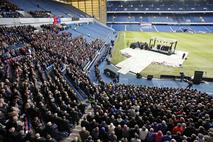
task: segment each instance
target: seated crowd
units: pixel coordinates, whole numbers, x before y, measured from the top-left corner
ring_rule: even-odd
[[[83,71],[84,67],[93,60],[96,55],[105,44],[99,39],[89,43],[82,37],[73,38],[71,33],[63,32],[63,26],[46,25],[37,30],[32,26],[9,27],[0,27],[0,141],[11,142],[23,142],[27,141],[34,142],[52,142],[59,141],[70,134],[73,128],[85,112],[85,105],[79,101],[77,90],[84,92],[87,97],[94,98],[92,105],[95,114],[88,114],[81,123],[82,131],[80,131],[81,141],[90,142],[96,141],[111,142],[121,141],[124,142],[194,142],[212,142],[213,138],[213,98],[204,93],[199,92],[195,90],[133,86],[127,85],[105,84],[101,79],[100,72],[97,66],[105,59],[100,59],[95,68],[95,72],[100,85],[94,86]],[[66,81],[67,77],[72,84],[72,86]]]
[[[18,141],[22,142],[27,141],[37,142],[38,141],[51,142],[58,141],[69,135],[74,125],[77,124],[83,113],[84,113],[85,105],[79,102],[78,97],[74,89],[67,82],[64,77],[62,70],[63,66],[67,66],[67,73],[75,86],[80,86],[81,89],[85,91],[87,95],[94,94],[95,88],[83,72],[82,69],[86,63],[90,62],[103,44],[99,39],[91,43],[88,43],[81,37],[74,39],[72,37],[69,33],[58,33],[62,29],[49,26],[54,28],[45,28],[41,31],[36,30],[34,27],[28,26],[23,26],[21,27],[0,27],[0,111],[0,141],[11,142]]]
[[[8,0],[0,0],[1,5],[0,6],[0,17],[7,18],[18,18],[23,17],[25,16],[18,12],[19,11],[24,11],[19,8],[19,7],[12,3]],[[28,11],[29,14],[34,18],[50,18],[54,16],[51,15],[51,11],[41,10],[36,10],[34,11]],[[39,6],[38,7],[39,9]]]
[[[63,32],[62,34],[58,34],[54,32],[50,32],[49,30],[44,30],[44,32],[41,32],[31,36],[33,40],[32,43],[33,46],[37,46],[38,51],[41,48],[47,50],[48,50],[48,54],[56,55],[56,54],[60,56],[66,61],[69,63],[73,62],[74,63],[82,68],[93,59],[96,54],[101,48],[104,45],[103,42],[97,39],[91,43],[87,43],[85,39],[81,37],[73,39],[72,38],[69,33]],[[44,54],[46,53],[41,53]]]
[[[0,0],[1,5],[0,6],[0,17],[9,18],[15,18],[22,17],[22,15],[16,11],[19,10],[20,10],[17,6],[13,4],[6,0]]]
[[[213,142],[213,108],[212,106],[213,98],[204,93],[198,92],[195,90],[190,90],[166,88],[159,88],[123,85],[116,85],[108,84],[110,85],[99,86],[99,92],[96,96],[93,104],[94,114],[88,114],[81,123],[82,129],[80,133],[81,140],[87,142],[100,141],[107,142],[109,141],[114,142],[118,141],[125,142],[202,142]]]
[[[29,13],[33,16],[31,17],[38,18],[42,18],[40,17],[45,18],[50,18],[51,17],[50,13],[52,12],[46,11],[29,11]]]

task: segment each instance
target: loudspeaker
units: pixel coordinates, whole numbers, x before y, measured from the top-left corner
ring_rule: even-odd
[[[153,76],[154,75],[147,75],[147,80],[152,80]]]
[[[117,73],[110,69],[106,68],[105,70],[104,68],[104,74],[108,77],[113,79],[117,77]]]
[[[130,48],[134,49],[138,47],[137,46],[136,43],[131,43],[130,46]]]
[[[142,79],[142,75],[140,73],[136,73],[136,78],[140,79],[141,77]]]
[[[203,71],[196,71],[194,72],[194,76],[193,83],[196,84],[200,84],[202,80],[203,76]]]

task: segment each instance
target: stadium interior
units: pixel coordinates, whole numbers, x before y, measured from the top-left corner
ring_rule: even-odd
[[[213,0],[86,0],[0,0],[0,138],[0,142],[213,142]]]

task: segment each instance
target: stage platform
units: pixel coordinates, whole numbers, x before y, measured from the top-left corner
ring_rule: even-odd
[[[127,57],[129,58],[117,64],[117,65],[115,66],[119,68],[118,72],[122,74],[127,74],[128,72],[139,73],[142,71],[151,64],[153,63],[165,65],[165,66],[180,67],[183,63],[188,55],[188,52],[182,51],[176,51],[175,54],[170,55],[166,55],[164,54],[151,51],[147,50],[142,50],[138,48],[134,49],[130,48],[126,48],[120,51],[122,55]],[[185,52],[185,58],[183,59],[182,57]]]

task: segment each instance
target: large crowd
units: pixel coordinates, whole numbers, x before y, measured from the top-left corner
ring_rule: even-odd
[[[16,11],[20,10],[17,6],[11,3],[7,0],[0,0],[1,5],[0,6],[0,17],[9,18],[13,18],[24,17],[18,12]]]
[[[0,17],[7,18],[16,18],[25,17],[30,18],[28,17],[39,18],[50,18],[54,16],[51,13],[51,11],[43,10],[34,10],[26,12],[30,15],[25,15],[24,13],[24,15],[21,13],[23,10],[19,8],[19,7],[12,3],[8,0],[0,0],[1,5],[0,6]],[[38,9],[41,9],[38,4]]]
[[[163,88],[136,86],[116,84],[106,84],[102,81],[100,72],[98,66],[104,60],[106,55],[98,61],[95,67],[95,72],[99,85],[94,86],[83,70],[86,65],[90,63],[99,52],[104,45],[102,41],[97,39],[89,43],[82,37],[73,38],[71,33],[65,31],[67,25],[44,25],[37,29],[31,26],[5,27],[0,27],[0,141],[9,142],[54,142],[59,141],[68,136],[72,132],[72,128],[76,126],[85,112],[85,105],[79,99],[78,92],[82,93],[90,99],[94,113],[90,113],[84,117],[81,122],[82,130],[79,132],[81,140],[75,138],[75,142],[81,141],[86,142],[154,142],[213,142],[213,98],[205,93],[202,93],[195,90],[185,89]],[[0,0],[3,5],[0,11],[5,11],[16,12],[17,8],[4,0]],[[45,12],[35,12],[35,17],[42,15],[47,16]],[[111,54],[111,49],[107,49],[107,53]]]
[[[72,35],[63,31],[63,26],[46,25],[41,27],[42,31],[37,30],[33,27],[29,26],[15,27],[1,27],[0,30],[0,55],[1,57],[0,68],[0,132],[1,140],[9,142],[20,141],[52,141],[50,142],[58,141],[68,136],[72,132],[72,128],[76,125],[84,113],[85,109],[85,105],[80,102],[76,90],[80,90],[93,100],[92,105],[95,114],[88,114],[81,123],[82,131],[80,131],[81,141],[87,141],[91,142],[95,141],[150,142],[212,142],[213,138],[213,98],[204,93],[199,92],[195,90],[166,88],[153,88],[137,86],[112,84],[107,85],[101,79],[100,73],[97,66],[105,59],[101,58],[95,69],[100,86],[94,86],[83,72],[83,67],[94,58],[95,55],[103,45],[102,41],[98,40],[90,43],[86,42],[82,37],[72,39]],[[73,86],[70,86],[64,76],[67,76]]]
[[[51,25],[43,26],[42,31],[38,31],[33,27],[29,26],[15,27],[0,27],[0,58],[0,109],[0,140],[8,142],[21,141],[19,142],[30,141],[34,142],[39,141],[46,141],[50,142],[59,141],[70,134],[74,125],[76,125],[84,112],[85,106],[77,99],[77,95],[74,88],[71,87],[67,82],[61,69],[66,65],[66,73],[69,77],[75,88],[77,86],[84,90],[86,95],[94,94],[95,88],[84,73],[82,69],[87,63],[91,61],[103,44],[99,39],[91,43],[88,43],[81,37],[73,39],[70,33],[61,32],[63,29]]]
[[[29,13],[33,16],[31,17],[38,18],[42,18],[40,17],[44,18],[48,18],[52,17],[51,14],[51,12],[49,11],[45,11],[39,10],[41,11],[35,10],[37,11],[31,11],[27,12]]]
[[[94,114],[88,114],[81,123],[82,129],[80,133],[81,139],[83,141],[100,141],[107,142],[109,141],[114,142],[118,141],[125,142],[198,142],[212,142],[213,140],[213,98],[204,93],[199,92],[195,90],[184,89],[162,88],[148,87],[125,85],[115,85],[109,84],[99,88],[98,94],[96,94],[95,99],[92,105],[94,109]]]

